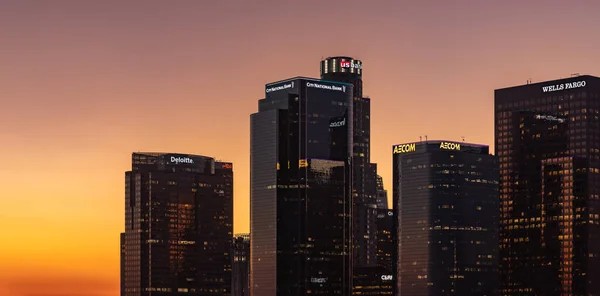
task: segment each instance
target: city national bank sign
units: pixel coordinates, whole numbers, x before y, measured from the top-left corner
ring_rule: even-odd
[[[542,89],[544,93],[549,92],[559,91],[585,87],[586,85],[586,81],[579,81],[575,82],[571,82],[553,85],[547,86],[543,86]]]
[[[325,90],[340,91],[345,92],[346,90],[346,86],[342,85],[342,86],[331,85],[316,83],[311,82],[307,82],[306,85],[307,87],[312,88],[327,89]]]
[[[271,92],[283,90],[293,88],[294,86],[294,82],[290,82],[292,83],[289,83],[277,86],[270,87],[266,89],[266,93],[270,93]]]

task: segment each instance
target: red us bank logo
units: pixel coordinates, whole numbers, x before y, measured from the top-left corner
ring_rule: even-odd
[[[340,61],[340,68],[347,68],[362,69],[362,65],[358,62],[354,63],[351,61]]]

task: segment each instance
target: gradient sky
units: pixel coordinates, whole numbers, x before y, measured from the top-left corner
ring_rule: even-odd
[[[249,114],[257,111],[257,102],[264,94],[264,84],[295,76],[318,77],[320,58],[344,54],[364,61],[364,93],[372,98],[372,161],[378,163],[387,189],[391,191],[391,145],[416,140],[423,134],[430,139],[460,140],[463,135],[468,142],[493,144],[493,89],[568,76],[573,73],[600,75],[598,1],[300,1],[106,1],[60,1],[0,0],[0,153],[4,159],[0,165],[0,296],[112,296],[119,294],[119,234],[124,228],[124,172],[130,168],[131,151],[163,151],[202,154],[233,162],[235,175],[235,233],[249,231]]]

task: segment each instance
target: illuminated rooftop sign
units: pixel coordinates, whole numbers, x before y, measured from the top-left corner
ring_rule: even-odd
[[[306,85],[307,87],[314,88],[324,89],[329,90],[346,92],[346,86],[342,85],[343,86],[331,85],[321,84],[317,83],[307,82]]]
[[[350,61],[340,61],[340,68],[351,68],[362,69],[362,64],[359,62],[355,63]]]
[[[188,157],[179,157],[171,156],[170,161],[171,163],[180,164],[192,164],[194,163],[192,159]]]
[[[397,145],[393,147],[393,154],[398,154],[412,152],[416,151],[416,144],[414,143],[410,144],[405,144]]]
[[[270,93],[271,92],[283,90],[291,88],[295,87],[294,86],[294,82],[292,82],[287,84],[271,87],[266,89],[266,93]]]
[[[441,141],[439,149],[450,150],[455,150],[460,151],[461,147],[461,145],[457,143],[449,142],[442,142]]]
[[[560,84],[553,85],[549,86],[543,86],[542,88],[543,92],[552,92],[557,91],[566,90],[584,87],[586,86],[586,81],[580,81],[576,82],[571,82]]]

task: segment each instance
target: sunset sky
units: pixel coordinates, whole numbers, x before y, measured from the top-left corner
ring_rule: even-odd
[[[124,228],[124,172],[129,169],[132,151],[158,151],[202,154],[235,163],[235,233],[249,231],[249,115],[256,111],[266,83],[296,76],[319,77],[319,61],[326,56],[345,55],[363,60],[364,94],[372,98],[372,161],[378,163],[387,189],[391,191],[391,145],[416,140],[424,134],[430,139],[460,140],[493,145],[493,89],[564,77],[574,73],[600,75],[598,1],[295,1],[189,0],[158,1],[0,0],[0,153],[4,159],[0,165],[0,296],[117,296],[119,291],[119,234]]]

